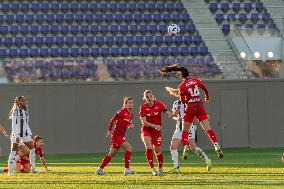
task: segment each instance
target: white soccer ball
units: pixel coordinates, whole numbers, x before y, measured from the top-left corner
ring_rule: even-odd
[[[178,35],[180,33],[180,29],[178,25],[176,24],[172,24],[168,26],[168,33],[173,36]]]

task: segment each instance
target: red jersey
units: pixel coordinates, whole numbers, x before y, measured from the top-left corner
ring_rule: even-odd
[[[204,91],[205,95],[205,98],[209,98],[208,91],[204,84],[199,79],[192,77],[190,77],[186,79],[179,85],[179,88],[180,98],[183,104],[186,104],[196,102],[202,102],[199,89],[200,88]]]
[[[161,121],[161,113],[164,112],[164,114],[167,110],[166,105],[156,100],[154,100],[154,104],[151,108],[148,103],[145,103],[140,106],[140,111],[139,113],[141,117],[146,117],[146,121],[153,124],[160,125],[162,126]]]
[[[112,129],[113,123],[116,122],[116,125],[112,134],[116,136],[120,135],[124,135],[126,131],[126,129],[131,123],[132,125],[133,113],[128,112],[127,108],[123,108],[117,112],[110,121],[108,130],[111,131]]]

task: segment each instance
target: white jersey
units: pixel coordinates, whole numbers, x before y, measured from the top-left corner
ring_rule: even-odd
[[[30,140],[32,135],[29,125],[29,115],[28,111],[23,109],[18,108],[14,110],[14,111],[12,114],[12,139],[13,143],[17,137],[18,138],[23,139],[24,142],[29,142],[26,140]]]
[[[172,112],[176,112],[177,110],[179,111],[178,116],[173,119],[177,120],[176,125],[176,131],[181,131],[182,129],[182,121],[184,114],[185,109],[185,105],[179,100],[178,100],[173,103]]]

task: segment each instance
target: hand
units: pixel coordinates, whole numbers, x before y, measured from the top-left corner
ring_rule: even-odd
[[[134,124],[130,124],[128,127],[129,129],[133,129],[134,128]]]
[[[5,131],[3,131],[3,135],[8,138],[10,137],[8,133]]]
[[[210,99],[209,96],[206,96],[205,98],[205,102],[209,102]]]
[[[161,131],[161,127],[162,128],[160,125],[156,125],[154,128],[159,131]]]
[[[106,137],[110,139],[111,137],[111,131],[107,131],[106,136]]]

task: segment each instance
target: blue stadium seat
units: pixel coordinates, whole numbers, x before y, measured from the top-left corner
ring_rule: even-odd
[[[147,2],[146,7],[149,12],[154,12],[156,9],[156,4],[154,3],[148,3]]]
[[[104,19],[107,23],[111,23],[114,19],[114,18],[113,14],[104,14]]]
[[[73,14],[66,14],[65,17],[65,21],[70,24],[70,23],[74,22],[75,19]]]
[[[101,52],[100,50],[102,56],[107,57],[110,53],[110,49],[108,48],[101,48]]]
[[[168,47],[161,47],[160,50],[160,54],[165,56],[166,55],[170,54],[169,53],[169,51]]]
[[[116,45],[120,46],[123,45],[124,41],[124,37],[122,36],[117,36],[116,35],[115,40]]]
[[[69,54],[69,49],[67,48],[61,48],[60,47],[59,52],[62,57],[67,57]]]
[[[81,33],[85,35],[89,33],[90,31],[89,25],[81,25],[80,29]]]
[[[157,45],[161,45],[163,42],[163,37],[161,36],[156,36],[154,37],[154,41]]]
[[[126,36],[125,39],[126,44],[128,44],[130,46],[134,44],[134,36]]]
[[[100,56],[100,49],[98,48],[92,48],[91,51],[92,56],[95,57]]]
[[[151,46],[152,45],[154,40],[153,37],[154,36],[145,36],[145,40],[144,38],[146,44],[149,46]]]
[[[17,14],[16,17],[16,21],[19,25],[20,24],[24,23],[25,19],[25,16],[22,14]]]
[[[40,28],[40,32],[45,35],[49,33],[51,30],[49,26],[50,25],[42,25]]]
[[[85,17],[86,22],[89,24],[93,23],[94,19],[94,15],[92,14],[86,14]]]
[[[100,3],[99,2],[98,7],[101,12],[107,12],[108,10],[108,4],[104,3]]]
[[[142,18],[142,14],[134,14],[133,16],[133,20],[137,23],[141,23],[143,19]]]
[[[123,12],[127,11],[127,3],[119,3],[118,6],[119,11]]]
[[[32,24],[35,20],[35,19],[34,15],[30,14],[26,14],[25,17],[25,22],[28,24]]]
[[[162,21],[167,23],[171,21],[171,17],[170,14],[162,14],[162,18],[161,16]]]
[[[154,34],[158,32],[158,28],[157,25],[149,25],[148,27],[148,31],[153,34]],[[146,33],[146,32],[145,31],[145,33]]]
[[[187,31],[193,34],[194,33],[197,31],[195,25],[193,24],[189,24],[187,27]]]
[[[12,3],[10,6],[12,12],[16,13],[20,11],[20,4],[18,3]]]
[[[198,54],[198,47],[190,47],[189,53],[193,56],[197,56]]]
[[[110,54],[115,57],[120,55],[120,48],[110,48]]]
[[[165,3],[157,3],[156,6],[156,8],[160,13],[166,10],[166,8]]]
[[[86,44],[90,47],[92,47],[94,44],[95,43],[94,36],[86,36]]]
[[[39,3],[33,3],[29,6],[31,6],[31,9],[33,13],[35,13],[39,12],[41,8]]]
[[[172,56],[176,56],[180,54],[179,49],[178,47],[171,47],[170,49],[169,47],[169,52]]]
[[[1,11],[6,14],[8,11],[9,13],[10,7],[10,3],[3,3],[1,7]]]
[[[71,4],[67,3],[62,3],[60,7],[60,10],[64,13],[68,12],[69,8],[69,5]]]
[[[139,30],[138,25],[130,25],[129,28],[130,32],[134,34],[137,33],[138,33]]]
[[[135,44],[138,45],[138,46],[143,44],[144,43],[144,39],[143,36],[135,36],[134,39]]]
[[[47,36],[45,39],[45,44],[49,47],[51,47],[54,43],[54,37],[52,36]]]
[[[124,34],[128,32],[129,30],[129,29],[128,25],[120,25],[120,32]]]
[[[75,35],[79,33],[80,29],[79,30],[79,25],[71,25],[70,29],[71,33],[73,33]]]
[[[7,57],[7,49],[0,49],[0,57],[3,58]]]
[[[39,55],[42,57],[48,57],[49,55],[49,49],[45,48],[41,48],[43,49],[39,49]]]
[[[124,22],[128,23],[132,22],[133,19],[132,14],[124,14],[123,17]]]
[[[109,45],[107,46],[111,46],[115,43],[115,39],[114,36],[106,36],[105,39],[105,44]]]
[[[172,36],[166,36],[164,37],[164,41],[169,47],[173,42],[174,40]]]
[[[236,19],[236,15],[234,13],[231,13],[227,14],[227,20],[230,21],[235,21]]]
[[[189,50],[188,47],[181,47],[180,50],[181,55],[188,55],[189,54]]]
[[[192,36],[183,36],[183,42],[188,45],[192,43],[193,39],[192,40]]]
[[[219,24],[221,24],[224,20],[224,15],[222,14],[216,14],[215,17],[216,22]]]
[[[30,29],[31,34],[36,35],[39,33],[40,29],[38,25],[32,25],[31,24]]]
[[[50,4],[48,3],[41,3],[40,7],[42,12],[47,13],[50,9]]]
[[[9,49],[8,54],[10,58],[14,58],[18,56],[18,49]]]
[[[80,56],[79,55],[79,48],[71,48],[70,52],[71,54],[71,56],[76,57]]]
[[[126,56],[130,55],[130,51],[129,48],[124,48],[126,47],[122,48],[121,49],[121,54],[122,56]]]
[[[8,24],[12,24],[14,21],[15,20],[14,15],[6,15],[6,21]]]
[[[228,12],[228,11],[230,8],[229,3],[221,3],[221,9],[224,13]]]
[[[74,37],[72,36],[68,36],[66,37],[65,38],[65,44],[68,46],[73,46],[75,44],[74,39]]]
[[[118,11],[118,4],[114,3],[109,3],[108,5],[108,9],[112,12],[114,12]]]
[[[258,12],[262,12],[264,10],[264,6],[262,2],[256,2],[255,7],[255,8]]]
[[[4,44],[6,47],[10,47],[14,44],[13,39],[12,37],[5,37],[4,40]]]
[[[254,29],[254,25],[252,24],[247,24],[246,23],[245,28],[247,32],[252,32]]]
[[[252,13],[250,17],[251,21],[254,23],[258,22],[259,18],[259,17],[258,13]]]
[[[130,54],[133,56],[140,56],[141,54],[140,48],[136,47],[132,47],[130,50]]]
[[[215,3],[209,3],[209,8],[212,13],[215,13],[218,9],[218,4],[214,2]]]
[[[113,18],[116,23],[121,23],[123,20],[123,15],[121,14],[114,14],[114,18]]]
[[[28,3],[21,3],[20,10],[25,13],[29,11],[30,7],[30,4]]]
[[[80,11],[84,13],[88,11],[89,9],[90,11],[89,3],[80,3],[79,6]]]
[[[241,6],[240,3],[234,3],[232,4],[232,8],[235,12],[239,12],[241,10]]]
[[[51,25],[50,28],[50,32],[54,35],[58,34],[60,32],[60,28],[59,25]]]
[[[55,57],[59,57],[61,53],[60,52],[58,48],[51,48],[50,51],[50,56]]]
[[[137,7],[140,12],[144,12],[147,8],[145,3],[137,3]]]
[[[39,47],[43,46],[44,44],[44,38],[40,36],[36,36],[38,37],[35,37],[35,44]]]
[[[230,25],[228,24],[223,24],[222,27],[222,31],[226,36],[230,31]]]
[[[138,10],[137,4],[135,3],[128,3],[127,9],[131,12],[134,12]]]
[[[272,32],[273,32],[277,31],[277,25],[274,23],[270,24],[268,26],[269,31]]]
[[[152,18],[151,14],[143,14],[143,21],[147,23],[151,22]]]
[[[97,34],[100,30],[99,31],[99,26],[97,25],[91,25],[90,28],[90,32],[94,34]]]
[[[76,14],[75,17],[75,21],[79,24],[83,23],[84,19],[84,14]]]
[[[29,47],[31,47],[34,43],[34,38],[29,36],[28,36],[24,38],[24,44]]]
[[[64,14],[57,14],[56,13],[55,18],[56,23],[60,24],[64,22]]]
[[[29,32],[29,26],[27,25],[23,25],[19,26],[19,32],[23,35],[27,35]],[[0,28],[0,32],[1,34],[1,30]]]
[[[200,47],[199,50],[199,54],[203,55],[204,56],[209,54],[208,47],[204,46],[205,47]]]
[[[99,8],[97,3],[91,3],[90,5],[90,9],[93,13],[97,13],[95,12],[99,11]]]
[[[161,14],[153,14],[152,16],[152,20],[156,23],[157,23],[161,22],[162,18]]]
[[[96,36],[95,39],[95,43],[99,46],[101,46],[105,43],[104,38],[103,36]]]
[[[81,48],[81,53],[80,51],[81,56],[86,57],[90,56],[91,53],[89,48]]]
[[[102,34],[105,34],[109,32],[109,30],[108,25],[101,25],[100,24],[99,29]]]
[[[240,13],[239,16],[239,20],[241,23],[245,23],[247,20],[247,15],[244,13]]]
[[[19,31],[19,27],[17,25],[14,25],[10,26],[10,32],[12,35],[16,35]]]
[[[4,21],[4,16],[2,15],[0,15],[0,23],[1,25]]]
[[[178,12],[182,12],[184,9],[183,3],[179,2],[178,2],[174,4],[174,9],[178,11]]]
[[[150,55],[150,51],[148,47],[142,47],[141,50],[141,55],[146,56]]]
[[[270,14],[268,13],[264,13],[263,12],[262,17],[263,22],[268,23],[270,20]]]
[[[56,3],[52,3],[54,4],[50,4],[50,10],[54,13],[58,13],[60,9],[60,4]]]
[[[39,55],[39,49],[37,48],[31,48],[29,54],[31,57],[38,57]]]
[[[38,24],[42,24],[45,20],[45,15],[43,14],[39,14],[35,15],[35,20]]]
[[[80,10],[79,7],[79,3],[71,3],[69,6],[70,10],[74,13],[78,12]]]
[[[60,47],[64,46],[64,43],[65,41],[63,36],[56,36],[55,41],[56,45]]]
[[[0,26],[0,31],[1,35],[6,35],[8,32],[8,26]]]
[[[181,45],[179,44],[183,43],[183,37],[180,35],[174,37],[174,43],[177,45]]]
[[[257,30],[260,31],[264,31],[266,27],[266,25],[264,24],[257,24]]]
[[[15,44],[17,47],[21,47],[24,43],[24,41],[22,37],[15,37]]]
[[[171,14],[171,20],[176,23],[180,21],[180,14]]]
[[[190,19],[190,15],[186,13],[185,14],[181,14],[181,20],[185,23],[187,23]]]
[[[95,22],[97,23],[101,23],[103,20],[103,14],[95,14],[94,17]]]
[[[139,28],[139,32],[143,34],[146,34],[148,31],[148,26],[146,25],[140,25]]]
[[[166,2],[165,7],[168,12],[173,12],[174,10],[174,3],[167,3]]]
[[[246,12],[250,12],[252,9],[252,3],[244,3],[244,9]]]
[[[162,34],[167,32],[167,27],[169,26],[165,25],[159,25],[158,28],[159,32],[162,33]]]
[[[197,35],[193,36],[193,41],[196,45],[200,45],[202,43],[202,39],[201,35]]]

